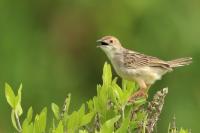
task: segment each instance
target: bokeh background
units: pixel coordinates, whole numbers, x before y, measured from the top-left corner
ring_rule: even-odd
[[[105,35],[113,35],[119,38],[125,47],[147,54],[159,57],[166,60],[187,56],[193,56],[193,64],[189,66],[181,68],[167,75],[153,86],[150,91],[151,96],[158,90],[167,86],[169,87],[169,93],[158,126],[158,132],[166,133],[169,123],[175,113],[178,127],[191,128],[194,133],[200,132],[199,120],[200,118],[200,81],[199,75],[200,63],[200,0],[194,0],[127,0],[120,1],[110,0],[55,0],[23,0],[19,1],[7,0],[1,0],[0,3],[0,100],[0,132],[3,133],[13,132],[14,130],[11,124],[10,115],[10,109],[5,99],[4,92],[4,83],[7,82],[12,86],[16,92],[18,87],[21,82],[23,83],[23,90],[22,103],[25,113],[31,104],[35,112],[39,112],[43,106],[47,106],[50,110],[51,101],[61,105],[69,92],[72,93],[72,103],[71,109],[78,109],[81,103],[85,102],[96,94],[96,84],[101,82],[102,67],[105,61],[108,61],[104,53],[96,48],[96,40]]]

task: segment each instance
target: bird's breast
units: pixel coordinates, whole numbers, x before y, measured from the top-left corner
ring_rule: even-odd
[[[111,62],[117,74],[122,78],[129,80],[134,80],[133,78],[137,76],[137,72],[136,69],[126,69],[128,68],[124,67],[123,58],[120,57],[122,56],[115,56],[115,58],[111,59]]]

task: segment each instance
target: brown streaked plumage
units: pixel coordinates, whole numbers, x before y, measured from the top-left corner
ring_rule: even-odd
[[[96,42],[100,42],[100,43],[99,47],[104,51],[110,60],[117,74],[121,77],[127,80],[136,81],[139,85],[140,89],[136,94],[135,92],[134,98],[140,96],[146,95],[145,92],[147,92],[148,88],[157,80],[161,79],[162,76],[168,72],[171,72],[174,68],[182,66],[188,65],[192,62],[192,58],[191,57],[181,58],[169,61],[165,61],[160,59],[156,57],[150,56],[131,50],[129,50],[125,48],[123,48],[120,42],[116,37],[110,36],[105,36],[100,39]]]

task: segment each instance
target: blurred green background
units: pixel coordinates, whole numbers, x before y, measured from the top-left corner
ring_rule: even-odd
[[[5,99],[4,92],[4,83],[7,82],[14,87],[15,93],[21,81],[23,84],[23,90],[22,105],[26,113],[28,107],[32,105],[35,112],[39,112],[43,106],[48,106],[49,110],[51,102],[55,102],[61,105],[69,92],[72,93],[72,101],[73,109],[77,109],[81,103],[86,101],[91,98],[96,94],[96,84],[101,82],[102,67],[107,58],[103,52],[96,48],[96,40],[105,35],[113,35],[119,38],[125,47],[150,55],[156,56],[166,60],[187,56],[193,56],[193,64],[189,66],[181,68],[165,76],[162,80],[157,82],[150,90],[151,96],[158,90],[167,86],[169,87],[169,93],[158,126],[158,132],[163,133],[167,131],[168,125],[174,114],[177,116],[177,125],[187,128],[191,128],[194,133],[200,132],[199,120],[200,118],[200,80],[199,76],[200,62],[200,0],[194,0],[127,0],[120,1],[110,0],[103,0],[99,1],[95,0],[23,0],[19,1],[7,0],[1,0],[0,3],[0,102],[0,132],[3,133],[13,132],[14,130],[11,124],[10,115],[10,109]]]

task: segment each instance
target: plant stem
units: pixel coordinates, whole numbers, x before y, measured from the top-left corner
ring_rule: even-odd
[[[22,132],[22,129],[21,124],[19,118],[19,117],[16,111],[15,112],[15,117],[17,124],[19,130],[17,131],[20,133]]]
[[[124,115],[124,111],[125,107],[123,105],[121,109],[122,113],[122,119],[123,121],[125,116]]]

